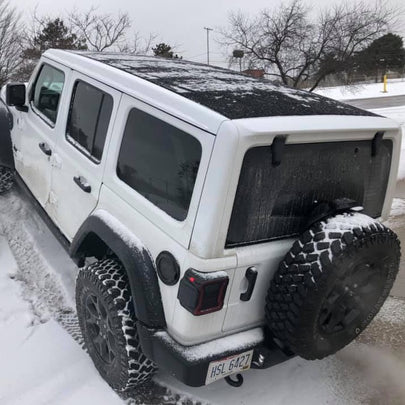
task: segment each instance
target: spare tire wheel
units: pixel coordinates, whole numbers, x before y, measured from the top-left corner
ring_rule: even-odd
[[[265,310],[267,323],[276,342],[306,359],[320,359],[336,352],[348,344],[364,330],[379,310],[389,294],[399,269],[400,253],[400,243],[395,233],[374,219],[359,213],[345,213],[317,223],[301,235],[284,258],[271,282],[267,296]]]

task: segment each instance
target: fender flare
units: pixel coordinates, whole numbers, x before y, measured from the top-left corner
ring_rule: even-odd
[[[73,259],[78,259],[83,257],[86,238],[91,235],[96,236],[102,240],[109,249],[111,249],[122,263],[127,273],[134,302],[135,313],[137,320],[151,328],[165,328],[166,324],[156,270],[151,256],[148,251],[133,234],[127,227],[106,211],[102,210],[97,210],[84,222],[78,231],[73,240],[70,247],[70,254]]]
[[[14,161],[13,151],[12,147],[11,130],[13,127],[13,117],[8,108],[5,104],[3,100],[0,100],[0,146],[1,144],[0,153],[0,166],[9,167],[7,168],[13,169],[15,168]]]

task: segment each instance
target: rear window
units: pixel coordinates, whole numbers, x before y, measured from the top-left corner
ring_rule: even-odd
[[[376,156],[371,157],[371,141],[344,142],[286,145],[280,166],[272,166],[271,146],[256,147],[247,151],[243,162],[226,241],[227,247],[263,242],[274,239],[298,235],[306,229],[308,220],[316,204],[342,198],[348,198],[356,201],[364,207],[364,213],[374,218],[380,216],[383,206],[391,162],[392,144],[391,140],[384,140]]]
[[[186,218],[201,158],[201,145],[197,139],[183,131],[138,109],[132,109],[129,114],[124,133],[117,164],[117,174],[120,179],[161,209],[174,218],[181,221]]]
[[[113,99],[110,95],[91,85],[82,81],[77,81],[74,86],[68,119],[66,132],[67,140],[80,150],[87,156],[98,162],[101,160],[113,106]]]

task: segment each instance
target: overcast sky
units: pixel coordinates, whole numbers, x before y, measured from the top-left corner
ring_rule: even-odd
[[[282,0],[79,0],[9,0],[11,4],[15,5],[27,16],[37,5],[38,14],[48,14],[52,16],[63,15],[63,11],[70,10],[74,7],[81,9],[86,9],[92,6],[99,6],[99,12],[115,12],[119,10],[128,12],[133,22],[133,29],[146,36],[153,32],[158,35],[158,39],[171,45],[175,45],[177,52],[185,58],[197,61],[206,61],[206,31],[202,28],[207,27],[215,28],[226,25],[229,11],[240,9],[249,13],[253,14],[263,8],[270,7],[280,4]],[[211,35],[211,60],[218,64],[225,59],[221,48],[215,41],[215,30]],[[315,8],[340,2],[338,0],[305,0]],[[400,0],[390,0],[391,4],[400,4]],[[373,4],[375,0],[364,0]]]

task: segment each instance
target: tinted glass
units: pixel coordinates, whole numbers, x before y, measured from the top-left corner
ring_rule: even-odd
[[[101,160],[104,145],[112,110],[113,101],[111,96],[92,86],[79,80],[75,85],[72,98],[67,126],[67,138],[83,151],[86,151],[97,160]]]
[[[391,163],[392,151],[392,140],[383,140],[376,156],[372,156],[371,141],[361,141],[307,144],[287,144],[284,149],[281,165],[272,166],[272,151],[270,146],[255,147],[247,151],[244,158],[226,242],[227,247],[260,242],[301,234],[308,228],[308,223],[319,204],[331,203],[337,199],[349,198],[364,207],[364,213],[374,218],[381,216]]]
[[[186,218],[201,157],[201,145],[197,139],[182,131],[162,121],[139,110],[133,109],[130,113],[127,121],[118,160],[117,174],[122,180],[157,206],[177,220],[182,220]]]
[[[64,73],[48,65],[43,65],[36,81],[32,99],[34,106],[52,122],[55,123],[57,118],[58,109],[61,95],[63,90],[64,82]]]

